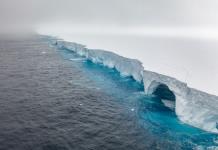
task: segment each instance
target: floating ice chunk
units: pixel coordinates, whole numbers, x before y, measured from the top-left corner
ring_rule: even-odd
[[[176,109],[175,108],[175,102],[174,102],[170,100],[166,100],[162,99],[161,101],[165,104],[164,105],[172,110]]]
[[[75,61],[84,61],[84,59],[78,58],[72,58],[68,60]]]

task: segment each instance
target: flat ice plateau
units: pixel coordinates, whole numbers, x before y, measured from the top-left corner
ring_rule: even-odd
[[[209,132],[218,133],[218,97],[192,88],[188,87],[187,83],[180,81],[175,78],[146,70],[144,68],[142,64],[139,60],[127,58],[119,55],[112,52],[98,49],[89,49],[84,45],[72,42],[62,41],[64,40],[59,40],[55,38],[50,38],[51,43],[59,48],[63,48],[72,51],[89,60],[93,62],[93,63],[97,63],[102,64],[110,68],[114,68],[121,73],[122,76],[129,76],[133,77],[137,81],[143,83],[144,87],[145,94],[152,94],[157,89],[159,85],[163,84],[167,86],[176,96],[175,109],[176,113],[180,120],[195,127],[200,128]]]

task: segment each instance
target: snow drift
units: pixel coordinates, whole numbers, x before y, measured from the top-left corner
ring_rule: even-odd
[[[198,90],[188,87],[186,83],[180,81],[174,78],[149,71],[144,70],[144,68],[141,62],[135,59],[131,59],[120,56],[112,52],[106,51],[105,50],[89,49],[84,45],[79,44],[71,42],[64,41],[53,38],[49,38],[50,42],[57,47],[62,49],[63,48],[72,51],[89,60],[95,63],[99,63],[110,68],[114,68],[118,71],[124,76],[130,76],[134,78],[137,82],[142,82],[144,86],[144,90],[146,94],[153,94],[157,90],[158,86],[162,84],[167,86],[174,94],[176,98],[175,104],[175,109],[176,113],[179,118],[183,122],[202,129],[211,132],[218,133],[218,97],[213,95],[208,94]]]

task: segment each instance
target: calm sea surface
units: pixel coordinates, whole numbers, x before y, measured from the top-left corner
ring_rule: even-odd
[[[162,102],[157,98],[153,96],[146,96],[143,92],[143,86],[129,78],[121,77],[117,71],[90,62],[65,49],[57,49],[49,45],[48,41],[44,38],[37,36],[31,36],[19,38],[0,37],[0,150],[146,150],[161,149],[165,150],[194,149],[204,149],[208,148],[215,149],[218,145],[218,136],[184,124],[178,120],[174,112],[164,106]]]

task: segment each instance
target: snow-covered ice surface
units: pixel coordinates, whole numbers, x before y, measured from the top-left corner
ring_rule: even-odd
[[[170,90],[173,91],[176,97],[176,106],[175,110],[177,115],[183,122],[202,129],[214,133],[218,133],[218,97],[189,87],[185,82],[180,81],[175,78],[164,75],[157,73],[145,70],[142,64],[139,60],[127,58],[124,57],[109,51],[102,50],[96,49],[89,49],[84,45],[71,42],[62,41],[54,38],[50,38],[51,43],[59,48],[67,49],[77,53],[78,54],[95,63],[99,63],[110,68],[114,68],[118,71],[124,76],[132,76],[136,81],[143,82],[144,86],[144,90],[146,94],[152,94],[160,84],[167,85]]]

